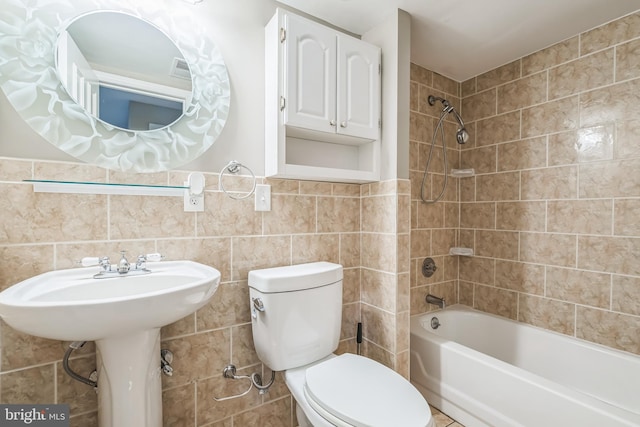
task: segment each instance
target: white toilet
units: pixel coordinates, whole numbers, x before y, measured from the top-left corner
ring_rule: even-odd
[[[426,400],[406,379],[384,365],[367,358],[348,353],[338,356],[331,353],[338,347],[341,326],[343,270],[341,265],[325,262],[304,264],[250,271],[249,276],[253,337],[257,353],[264,364],[274,371],[285,371],[286,383],[297,403],[297,414],[300,427],[348,426],[367,427],[434,427],[434,423]]]

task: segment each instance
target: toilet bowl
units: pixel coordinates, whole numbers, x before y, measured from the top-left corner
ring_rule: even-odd
[[[436,427],[429,408],[423,396],[405,379],[394,371],[379,363],[367,358],[348,353],[338,356],[332,355],[318,362],[285,371],[285,381],[296,401],[298,423],[300,427],[396,427]]]
[[[297,417],[301,427],[433,427],[434,423],[426,400],[410,382],[391,369],[371,359],[348,353],[337,356],[333,353],[338,347],[342,322],[342,285],[343,273],[341,265],[327,262],[312,263],[249,271],[250,305],[252,317],[252,331],[257,354],[261,361],[273,371],[285,371],[285,381],[297,403]]]

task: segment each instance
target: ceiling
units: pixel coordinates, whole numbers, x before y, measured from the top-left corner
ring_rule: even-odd
[[[397,8],[405,10],[412,16],[411,29],[411,61],[460,82],[502,65],[612,20],[640,9],[640,0],[278,0],[279,2],[314,16],[353,33],[363,34],[392,15]]]

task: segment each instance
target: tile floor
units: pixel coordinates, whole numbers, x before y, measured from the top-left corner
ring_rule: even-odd
[[[431,412],[433,417],[435,421],[435,427],[464,427],[463,425],[457,422],[451,418],[434,407],[430,405]]]

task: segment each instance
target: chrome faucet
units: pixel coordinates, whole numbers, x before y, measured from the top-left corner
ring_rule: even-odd
[[[155,253],[143,255],[139,255],[135,264],[131,264],[126,257],[126,251],[120,251],[121,257],[117,265],[112,265],[108,256],[95,258],[89,257],[83,258],[79,263],[86,267],[89,266],[99,265],[101,268],[100,272],[92,276],[97,279],[131,275],[147,274],[152,272],[146,266],[147,261],[160,261],[165,258],[162,254]]]
[[[121,253],[121,258],[118,264],[117,271],[120,274],[125,274],[129,272],[130,270],[130,264],[127,259],[125,255],[127,251],[123,250],[119,252]]]
[[[426,302],[430,304],[437,305],[440,309],[444,309],[446,306],[445,299],[443,298],[438,297],[431,294],[426,295]]]

